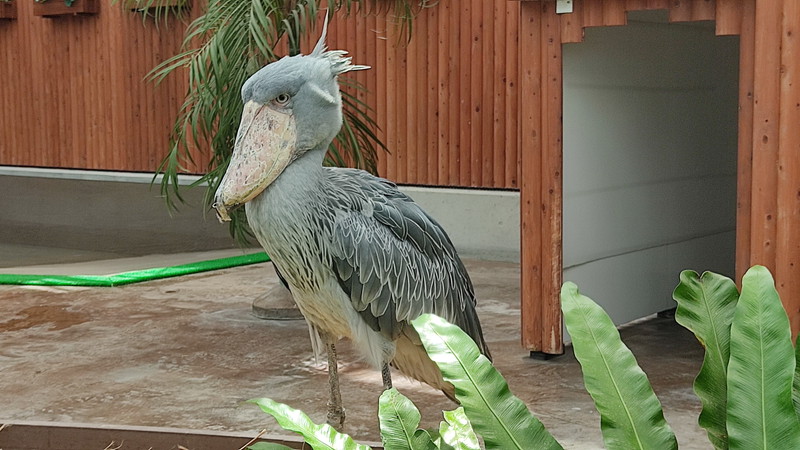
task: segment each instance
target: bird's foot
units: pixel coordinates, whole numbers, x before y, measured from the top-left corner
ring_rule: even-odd
[[[331,426],[341,432],[345,421],[345,409],[340,405],[336,405],[329,402],[328,404],[327,423]]]

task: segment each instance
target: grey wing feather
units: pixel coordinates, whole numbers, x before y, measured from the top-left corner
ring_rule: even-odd
[[[372,328],[393,339],[398,337],[406,323],[424,313],[434,313],[459,326],[472,337],[484,354],[489,355],[475,310],[475,298],[472,283],[452,243],[440,225],[407,196],[399,191],[394,184],[361,171],[349,169],[328,169],[334,213],[331,240],[332,260],[340,285],[349,296],[354,307]]]

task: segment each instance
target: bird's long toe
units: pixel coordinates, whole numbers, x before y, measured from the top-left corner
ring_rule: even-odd
[[[327,423],[331,426],[340,431],[342,431],[343,426],[345,421],[345,409],[341,405],[337,405],[331,402],[328,402]]]

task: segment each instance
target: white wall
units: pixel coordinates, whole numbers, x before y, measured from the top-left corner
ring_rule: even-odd
[[[180,212],[170,215],[159,193],[158,184],[150,188],[153,174],[12,167],[0,166],[0,191],[3,195],[0,201],[3,211],[0,215],[0,267],[3,266],[3,244],[11,244],[85,250],[125,256],[235,248],[235,244],[229,236],[227,224],[219,224],[213,213],[201,210],[204,187],[188,189],[188,185],[199,177],[181,175],[180,180],[184,186],[183,195],[191,204],[180,208]],[[444,227],[462,257],[519,262],[519,193],[510,191],[400,186],[401,190],[413,198]]]
[[[470,189],[436,188],[408,186],[401,186],[400,190],[410,196],[443,226],[459,253],[463,257],[497,261],[520,262],[520,223],[519,192],[513,191]]]
[[[0,166],[0,192],[4,193],[0,201],[4,213],[0,215],[0,246],[7,244],[81,250],[108,254],[107,257],[171,253],[235,248],[236,244],[229,236],[227,225],[219,224],[213,213],[203,211],[198,205],[202,204],[203,188],[190,189],[184,185],[183,196],[191,204],[182,206],[179,211],[171,215],[160,195],[158,184],[149,186],[154,174],[8,167]],[[0,251],[0,266],[4,266],[3,255]]]
[[[713,24],[667,24],[662,11],[629,16],[629,25],[621,27],[589,28],[584,43],[564,45],[564,277],[577,283],[582,292],[604,306],[617,324],[675,307],[671,295],[682,269],[711,270],[731,276],[734,269],[737,123],[738,38],[714,36]]]

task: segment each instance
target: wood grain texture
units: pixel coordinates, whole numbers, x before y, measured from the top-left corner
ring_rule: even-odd
[[[562,266],[563,254],[562,248],[563,176],[562,99],[563,95],[562,68],[562,47],[559,41],[560,33],[558,16],[554,13],[555,4],[545,3],[543,7],[542,30],[542,99],[546,113],[542,115],[543,150],[540,175],[542,195],[541,217],[542,237],[542,291],[543,301],[541,315],[543,322],[542,351],[551,354],[559,354],[563,352],[562,319],[559,296],[562,283],[563,270]]]
[[[137,171],[153,171],[166,150],[169,131],[180,106],[179,94],[185,92],[185,82],[180,73],[158,86],[145,82],[142,78],[158,63],[178,50],[182,37],[180,21],[170,19],[173,26],[157,29],[152,22],[143,21],[140,15],[106,3],[99,5],[97,14],[88,16],[69,15],[50,18],[34,16],[34,1],[17,2],[19,16],[13,23],[0,25],[0,45],[3,49],[5,63],[0,66],[3,93],[0,108],[13,114],[2,114],[0,133],[0,164],[28,166]]]
[[[356,94],[374,109],[380,135],[391,151],[380,155],[379,172],[395,181],[408,184],[505,188],[518,187],[516,139],[507,139],[518,134],[518,111],[509,109],[508,93],[516,91],[512,84],[519,52],[515,30],[519,7],[517,2],[495,2],[442,0],[437,6],[418,11],[412,41],[407,45],[397,35],[397,25],[385,16],[386,11],[354,12],[348,17],[338,13],[330,27],[329,47],[348,50],[356,63],[373,66],[373,70],[349,74],[369,89]],[[166,152],[170,130],[186,93],[185,71],[168,78],[158,86],[143,81],[144,76],[161,61],[175,54],[181,45],[185,24],[171,17],[169,26],[156,26],[135,13],[114,5],[102,4],[96,16],[68,16],[50,19],[32,16],[33,1],[16,3],[20,18],[0,25],[0,43],[12,42],[16,45],[3,45],[4,61],[17,61],[0,67],[0,76],[6,88],[0,99],[3,110],[16,112],[0,119],[0,165],[10,165],[153,172]],[[206,170],[208,155],[197,154],[187,170],[195,174]],[[316,41],[316,34],[302,43],[303,48]],[[195,1],[190,16],[196,17],[200,11]]]
[[[777,287],[784,305],[789,315],[795,338],[800,328],[800,4],[796,1],[784,0],[781,33],[781,59],[779,144],[777,170],[777,197],[776,250],[775,275]]]
[[[754,74],[754,89],[752,176],[751,236],[750,263],[764,265],[775,273],[777,218],[777,178],[776,163],[778,159],[780,112],[780,73],[779,69],[781,62],[781,25],[782,1],[779,5],[757,0],[755,15]]]
[[[532,351],[543,351],[543,339],[544,321],[541,313],[544,302],[550,303],[543,298],[543,289],[544,277],[542,265],[542,239],[543,235],[541,210],[543,201],[540,177],[542,171],[541,156],[545,150],[542,140],[542,116],[543,112],[542,87],[542,17],[541,4],[537,2],[521,2],[519,33],[521,54],[525,55],[525,63],[520,65],[520,90],[525,93],[525,101],[520,103],[520,172],[521,270],[521,338],[523,347]]]
[[[561,43],[577,43],[583,41],[585,24],[584,19],[584,11],[587,0],[573,0],[573,13],[560,15]]]
[[[403,184],[499,188],[518,188],[517,152],[518,118],[517,99],[509,99],[509,93],[516,92],[514,83],[519,55],[517,28],[519,3],[508,1],[468,1],[442,0],[435,7],[419,10],[414,23],[412,39],[408,44],[398,38],[396,24],[381,18],[365,29],[375,29],[378,36],[385,36],[377,46],[380,51],[362,53],[359,49],[370,44],[370,35],[336,35],[328,47],[346,49],[354,56],[355,63],[371,65],[376,75],[364,78],[366,86],[374,95],[381,136],[389,148],[389,154],[380,154],[380,174]],[[358,28],[370,16],[353,16],[351,26]]]
[[[16,1],[8,1],[6,2],[0,2],[0,20],[12,20],[16,18],[17,14]]]
[[[752,188],[753,178],[752,169],[753,147],[754,73],[755,31],[755,0],[747,0],[743,6],[740,24],[739,97],[738,136],[737,179],[736,252],[736,279],[740,280],[750,266],[751,250],[751,240]]]
[[[717,35],[739,35],[742,31],[742,21],[744,4],[747,3],[739,0],[716,0],[715,9],[715,26]]]

